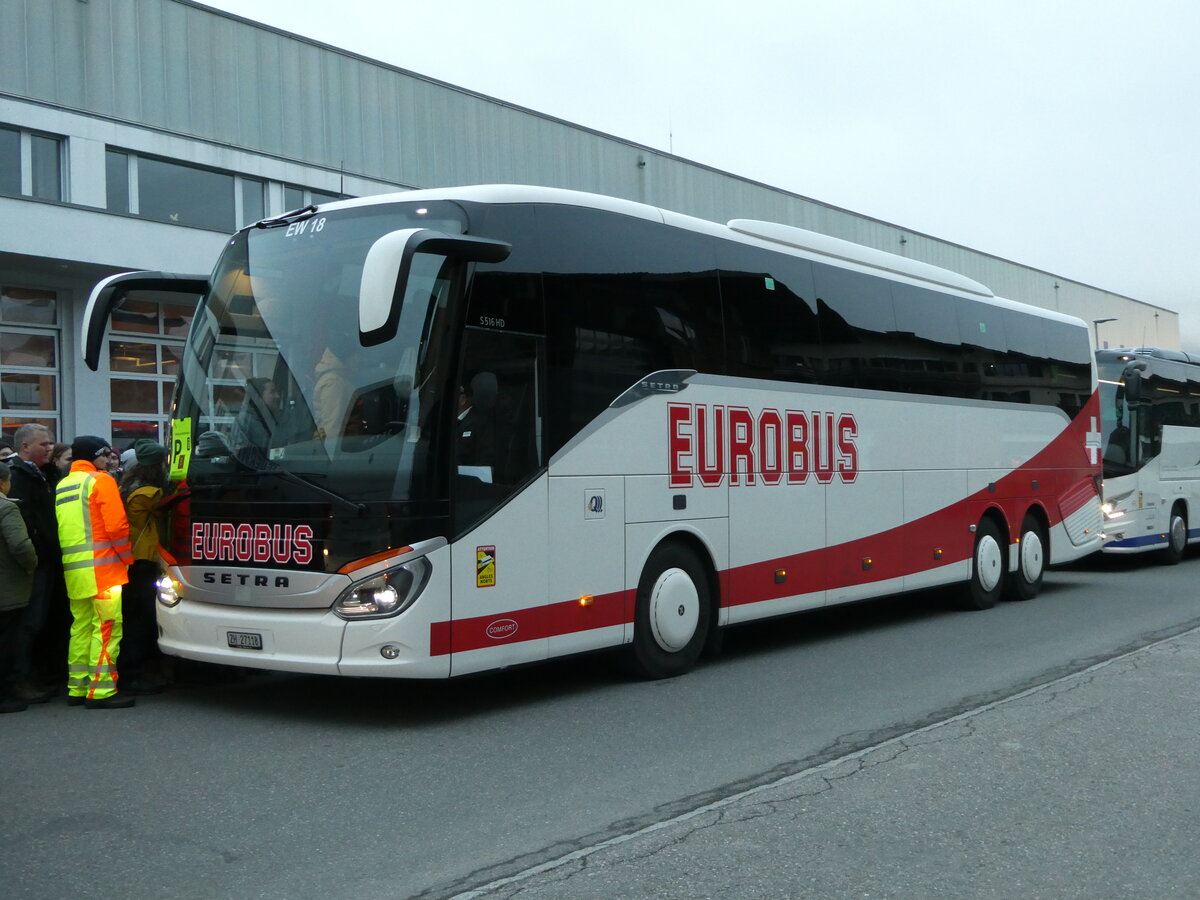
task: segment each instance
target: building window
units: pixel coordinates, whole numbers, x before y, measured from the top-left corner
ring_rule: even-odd
[[[236,220],[235,211],[234,179],[230,174],[188,166],[149,157],[139,157],[137,161],[138,215],[152,220],[229,232]]]
[[[285,183],[283,187],[284,207],[283,212],[289,212],[293,210],[302,208],[311,204],[318,205],[343,198],[343,196]]]
[[[63,179],[63,154],[65,142],[62,137],[27,131],[0,125],[0,193],[15,196],[26,196],[49,201],[60,201],[64,200]]]
[[[60,436],[60,344],[58,324],[58,297],[54,291],[0,286],[0,398],[3,434],[10,436],[22,425],[32,422],[47,425],[56,436]]]
[[[258,179],[242,176],[240,180],[241,186],[241,208],[239,216],[239,222],[242,226],[260,221],[266,217],[266,182]]]
[[[108,147],[106,154],[106,207],[110,212],[133,215],[156,221],[227,232],[261,220],[267,216],[267,181],[224,171],[199,167]]]
[[[131,154],[109,149],[106,153],[106,175],[107,209],[112,212],[127,213],[131,212],[130,191],[130,182],[129,171]]]
[[[21,132],[7,127],[0,126],[0,194],[17,195],[21,194]]]
[[[112,336],[109,341],[110,397],[112,416],[112,438],[114,447],[124,450],[142,437],[162,442],[170,416],[174,383],[182,359],[184,339],[194,313],[194,305],[182,304],[175,300],[161,300],[144,293],[127,298],[114,312],[111,326]]]

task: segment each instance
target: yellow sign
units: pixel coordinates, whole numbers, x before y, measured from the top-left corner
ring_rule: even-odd
[[[495,546],[477,546],[476,554],[477,582],[477,587],[481,588],[494,586],[496,582],[496,567]]]
[[[170,439],[170,460],[169,477],[171,481],[179,481],[186,478],[190,462],[192,447],[191,418],[175,419],[171,420]]]

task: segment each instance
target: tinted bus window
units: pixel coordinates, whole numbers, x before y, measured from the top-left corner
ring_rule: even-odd
[[[962,344],[1005,353],[1008,348],[1004,323],[1005,309],[983,302],[959,297],[957,308],[960,337]]]
[[[806,383],[814,382],[820,350],[819,334],[812,281],[812,266],[808,261],[747,246],[722,242],[718,247],[721,294],[727,317],[726,354],[729,375]]]
[[[957,297],[898,282],[892,286],[897,333],[893,340],[895,389],[936,396],[966,397],[975,395],[974,378],[964,372],[963,355],[958,328]]]
[[[814,262],[813,266],[819,325],[825,366],[821,381],[834,385],[881,390],[897,390],[893,375],[898,366],[894,357],[896,323],[889,282],[881,278]]]
[[[547,315],[550,453],[556,451],[630,386],[654,371],[665,369],[694,369],[711,374],[724,372],[722,319],[712,239],[645,220],[580,208],[552,207],[538,209],[538,226],[542,237],[545,269],[543,284]]]
[[[534,210],[527,206],[512,205],[487,207],[485,213],[471,210],[472,233],[510,243],[513,249],[505,260],[497,264],[477,264],[470,288],[470,301],[466,324],[470,327],[538,335],[546,333],[541,292],[541,256]],[[476,218],[483,219],[480,228],[474,228]]]

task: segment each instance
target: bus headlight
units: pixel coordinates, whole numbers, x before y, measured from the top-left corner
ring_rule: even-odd
[[[1124,511],[1117,509],[1115,505],[1109,501],[1101,505],[1101,509],[1103,514],[1106,519],[1111,520],[1117,519],[1122,517],[1125,515]]]
[[[173,607],[179,604],[182,599],[178,591],[178,585],[173,578],[168,575],[164,575],[156,583],[158,602],[167,607]]]
[[[340,595],[332,608],[339,617],[352,620],[390,617],[398,614],[412,605],[428,581],[432,567],[426,558],[421,557],[353,584]]]

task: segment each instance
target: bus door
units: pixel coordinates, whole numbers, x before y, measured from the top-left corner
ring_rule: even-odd
[[[451,549],[452,571],[451,673],[455,675],[547,658],[548,650],[547,596],[548,554],[547,479],[543,471],[543,337],[491,327],[467,327],[464,339],[453,422],[451,495],[454,542]]]

